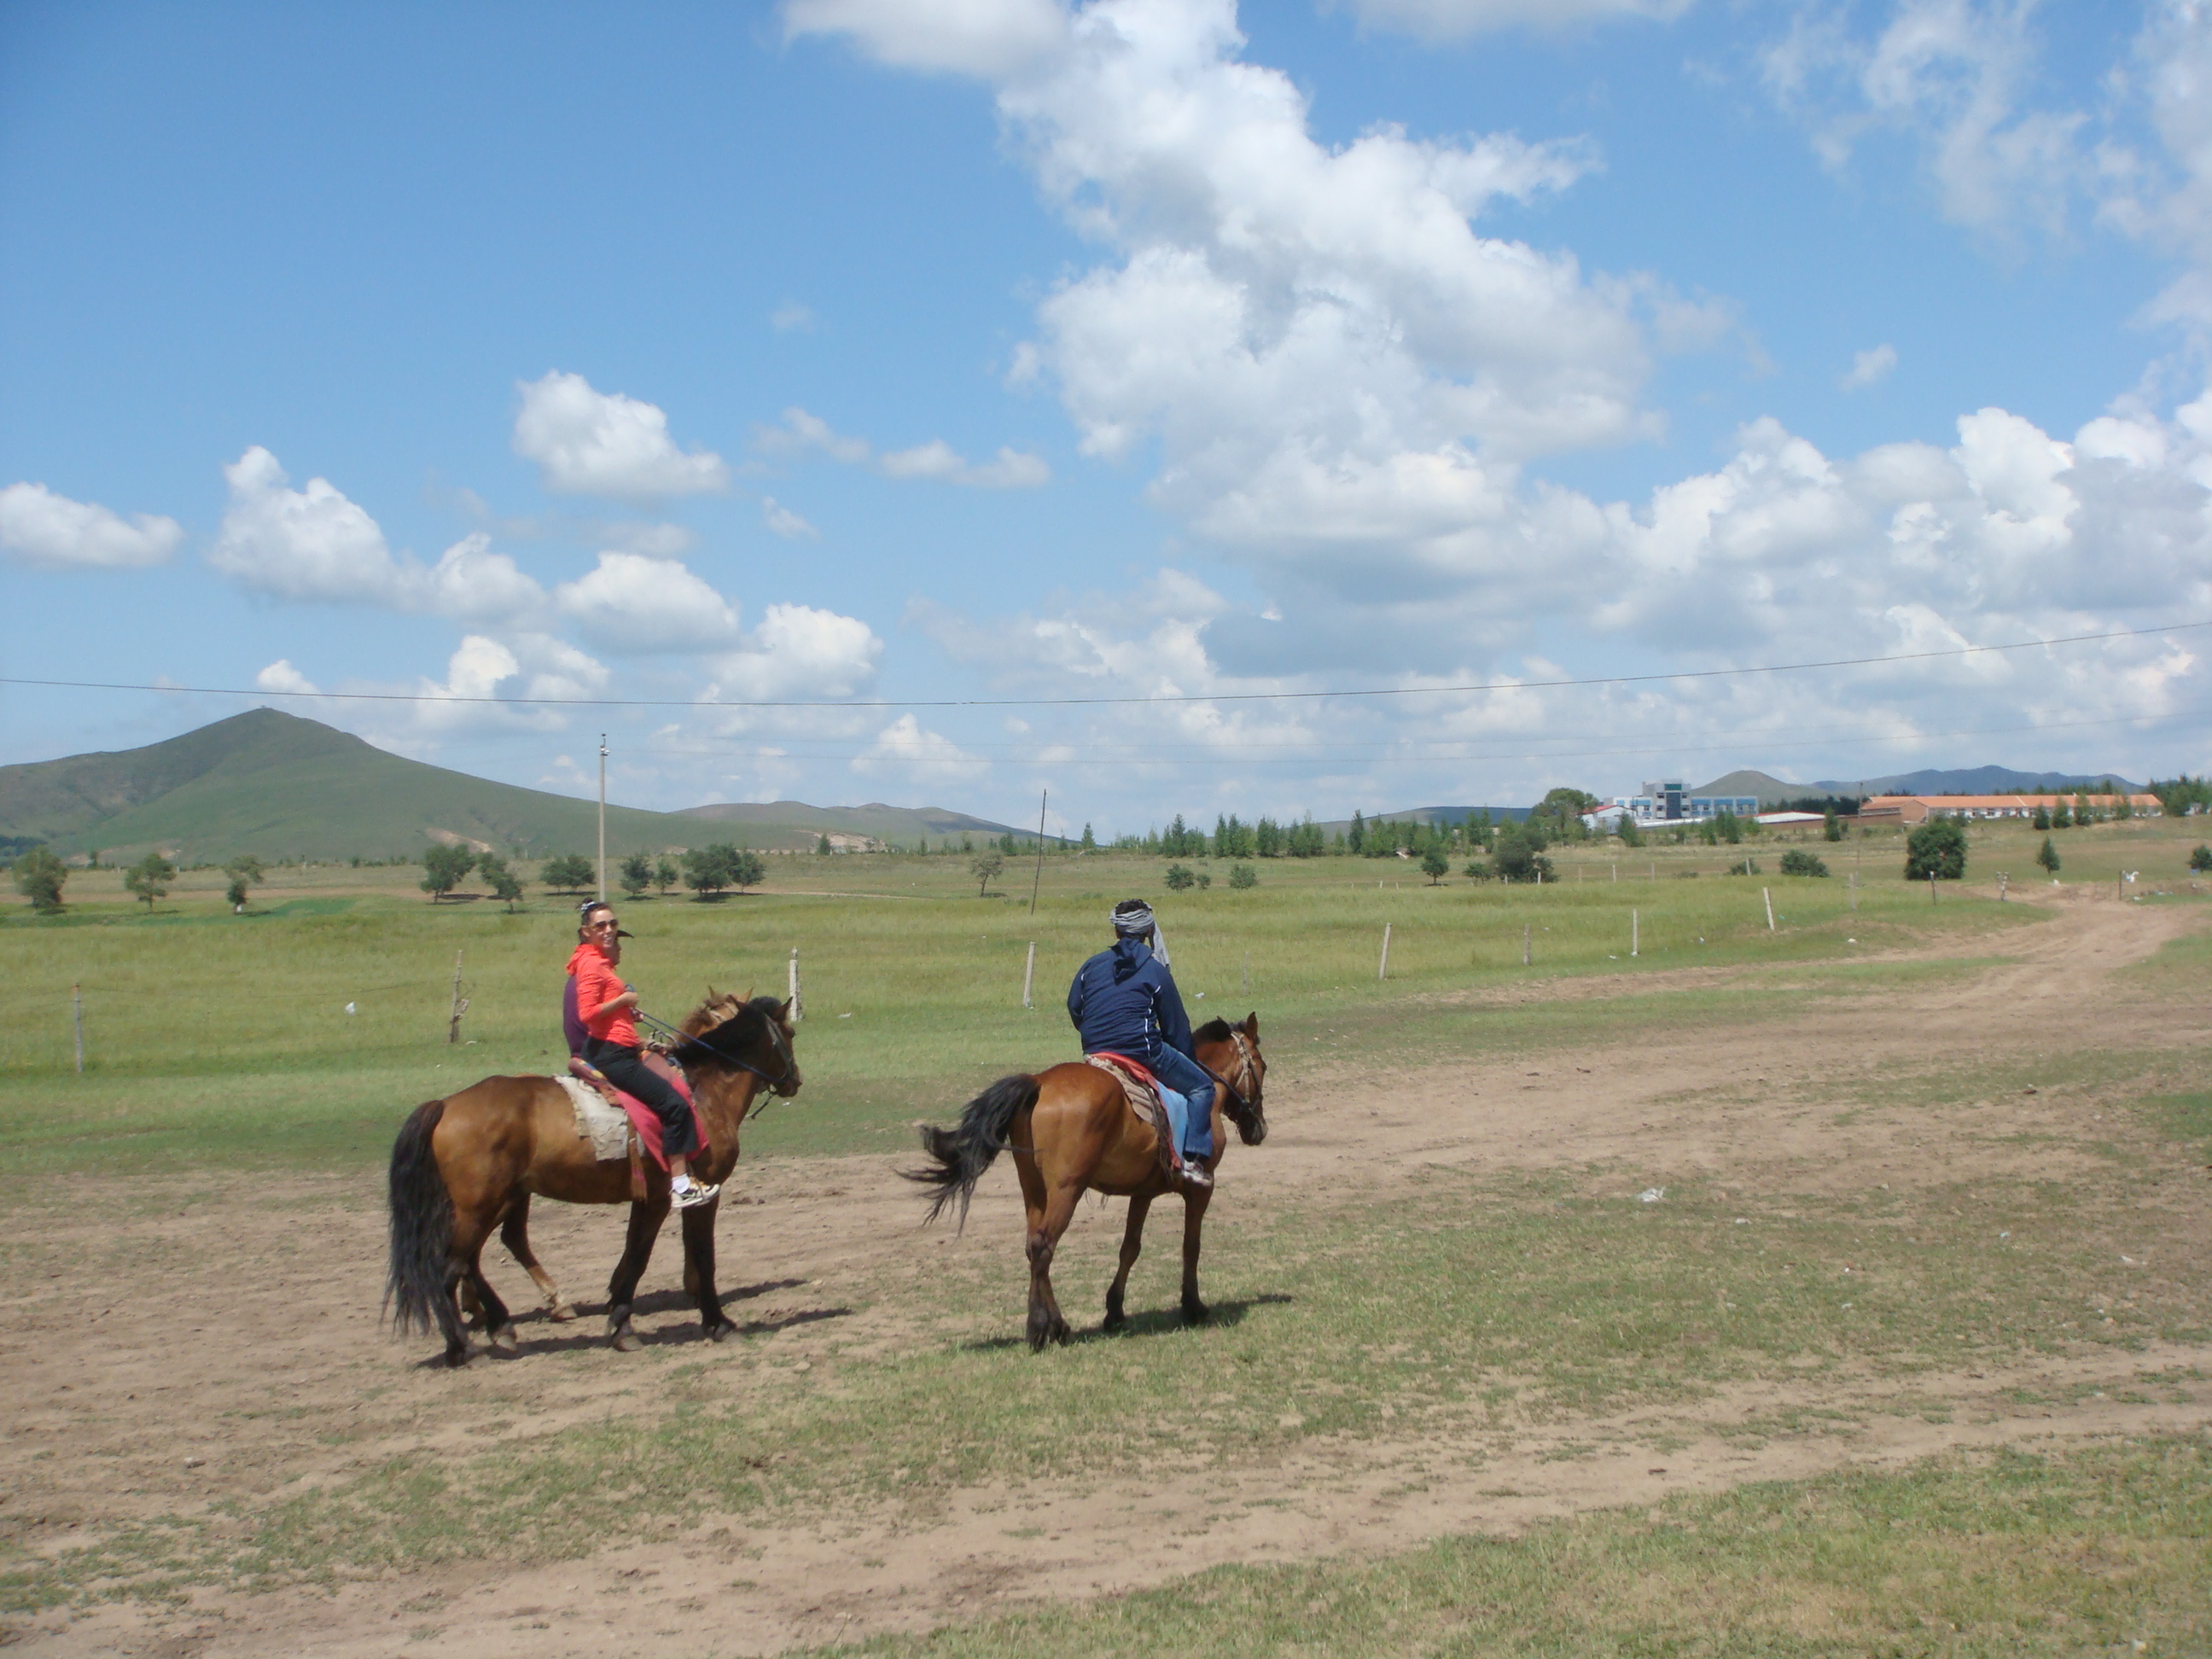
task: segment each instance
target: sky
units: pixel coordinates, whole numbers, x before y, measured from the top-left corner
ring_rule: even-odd
[[[587,794],[605,732],[613,799],[652,808],[771,799],[935,805],[1065,830],[1530,800],[1562,784],[1607,796],[1750,765],[1796,782],[1989,763],[2161,775],[2212,769],[2212,4],[1953,0],[786,0],[784,4],[252,6],[0,3],[0,586],[14,623],[0,684],[0,764],[149,743],[265,702],[441,766]]]

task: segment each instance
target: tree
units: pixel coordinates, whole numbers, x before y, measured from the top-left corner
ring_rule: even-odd
[[[1305,859],[1322,856],[1327,850],[1324,833],[1309,812],[1300,823],[1288,830],[1285,837],[1285,850],[1292,858]]]
[[[726,846],[721,850],[725,855],[726,870],[731,882],[741,890],[762,884],[765,875],[765,864],[760,855],[749,850]]]
[[[248,900],[250,888],[261,883],[265,876],[264,867],[258,858],[251,854],[240,854],[224,866],[225,872],[231,878],[225,896],[235,912],[242,911]]]
[[[969,864],[970,872],[979,879],[979,896],[987,896],[989,883],[1001,873],[1005,865],[1005,860],[1000,854],[993,854],[974,858]]]
[[[653,884],[664,897],[682,878],[682,872],[673,858],[665,854],[659,858],[653,871]]]
[[[2047,831],[2051,828],[2051,815],[2046,804],[2039,803],[2032,817],[2031,827],[2036,830]]]
[[[1827,878],[1830,872],[1823,860],[1814,854],[1799,848],[1793,848],[1784,852],[1780,862],[1780,872],[1784,875],[1813,878]]]
[[[596,887],[597,872],[592,860],[580,854],[568,854],[548,859],[541,867],[539,879],[550,890],[580,893]]]
[[[155,902],[165,895],[176,873],[174,866],[157,851],[149,851],[138,863],[125,872],[125,886],[146,902],[150,912]]]
[[[2035,857],[2035,862],[2055,878],[2061,867],[2062,860],[2050,836],[2046,834]],[[2208,858],[2208,864],[2212,864],[2212,858]]]
[[[1498,876],[1509,881],[1523,882],[1553,879],[1555,872],[1550,861],[1540,855],[1549,844],[1541,827],[1532,822],[1522,824],[1506,823],[1497,830],[1493,837],[1492,862]]]
[[[693,888],[702,902],[722,892],[730,884],[730,872],[724,855],[729,849],[720,846],[686,850],[683,857],[684,878],[686,884]]]
[[[504,857],[495,853],[487,853],[478,857],[476,868],[494,897],[504,902],[511,914],[524,892],[523,883],[508,865]]]
[[[1238,863],[1232,866],[1230,874],[1229,884],[1232,890],[1241,890],[1253,889],[1257,884],[1257,873],[1254,866],[1247,863]]]
[[[1729,809],[1723,808],[1714,815],[1713,828],[1719,836],[1729,845],[1741,844],[1744,831],[1743,822]]]
[[[1616,833],[1624,846],[1632,848],[1642,847],[1644,839],[1641,828],[1632,813],[1625,811],[1617,822]]]
[[[1489,860],[1478,860],[1468,862],[1464,867],[1464,873],[1472,879],[1486,882],[1495,878],[1497,872]]]
[[[1823,821],[1823,839],[1829,842],[1840,842],[1844,837],[1844,827],[1839,815],[1832,801],[1825,809]]]
[[[1079,844],[1079,848],[1082,852],[1090,853],[1097,851],[1098,848],[1091,823],[1085,822]]]
[[[1599,805],[1598,797],[1583,791],[1565,787],[1551,789],[1530,814],[1530,821],[1540,824],[1551,842],[1580,839],[1589,833],[1581,822],[1581,815]]]
[[[2193,872],[2212,872],[2212,845],[2201,844],[2190,854],[2189,867]]]
[[[58,914],[64,908],[62,893],[69,872],[58,855],[46,847],[36,847],[17,857],[12,866],[18,891],[29,900],[34,909],[42,914]]]
[[[1362,813],[1356,808],[1345,837],[1348,850],[1355,854],[1364,853],[1366,844],[1366,829]]]
[[[1170,865],[1164,877],[1164,884],[1170,890],[1179,892],[1188,890],[1196,884],[1197,878],[1188,867],[1180,863]]]
[[[1439,884],[1450,866],[1450,860],[1442,843],[1432,842],[1421,856],[1421,867],[1429,877],[1431,884]]]
[[[2050,828],[2062,830],[2071,827],[2072,819],[2067,803],[2061,801],[2053,807],[2050,813]]]
[[[471,848],[461,844],[442,845],[432,845],[423,854],[425,873],[419,886],[431,895],[434,904],[454,890],[477,864],[477,855]]]
[[[830,855],[834,850],[828,834],[824,831],[818,834],[817,842],[815,850],[817,854],[822,856]]]
[[[1905,876],[1908,880],[1942,879],[1954,880],[1963,878],[1967,851],[1966,834],[1958,822],[1951,817],[1931,817],[1908,836]]]
[[[653,875],[652,860],[647,854],[639,851],[625,857],[619,866],[619,883],[625,894],[634,898],[641,896],[652,884]]]

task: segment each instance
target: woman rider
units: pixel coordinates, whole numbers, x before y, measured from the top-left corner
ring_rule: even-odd
[[[692,1108],[665,1078],[643,1062],[633,1016],[639,998],[614,972],[620,957],[622,933],[611,907],[602,901],[585,905],[582,937],[568,966],[575,981],[575,1011],[585,1029],[584,1058],[618,1088],[642,1101],[661,1120],[663,1147],[671,1173],[671,1201],[680,1210],[713,1200],[720,1187],[693,1181],[689,1170],[689,1158],[700,1148]]]

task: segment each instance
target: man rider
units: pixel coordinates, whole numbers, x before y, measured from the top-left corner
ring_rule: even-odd
[[[643,1102],[661,1120],[663,1147],[671,1173],[671,1198],[675,1207],[684,1210],[712,1200],[720,1187],[694,1181],[689,1171],[689,1157],[700,1148],[692,1108],[664,1077],[644,1063],[632,1013],[638,1005],[637,994],[613,971],[620,958],[622,933],[611,907],[601,900],[584,906],[580,941],[569,961],[568,970],[574,980],[574,1010],[585,1030],[584,1058],[618,1088]]]
[[[1132,898],[1116,904],[1111,916],[1116,936],[1115,945],[1085,960],[1071,985],[1066,1006],[1086,1054],[1109,1053],[1139,1061],[1160,1081],[1185,1184],[1200,1188],[1212,1185],[1206,1164],[1212,1152],[1211,1124],[1215,1084],[1196,1061],[1189,1020],[1169,967],[1168,953],[1146,902]]]

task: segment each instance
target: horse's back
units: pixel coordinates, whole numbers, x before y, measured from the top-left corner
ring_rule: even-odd
[[[541,1161],[550,1140],[557,1151],[557,1139],[548,1132],[571,1111],[566,1092],[551,1077],[495,1074],[446,1097],[433,1140],[439,1163],[459,1201],[465,1189],[507,1189],[520,1181]]]
[[[1097,1190],[1122,1196],[1159,1179],[1158,1136],[1153,1127],[1130,1106],[1118,1078],[1088,1062],[1066,1062],[1037,1074],[1039,1097],[1031,1114],[1029,1139],[1048,1186],[1071,1176]]]

